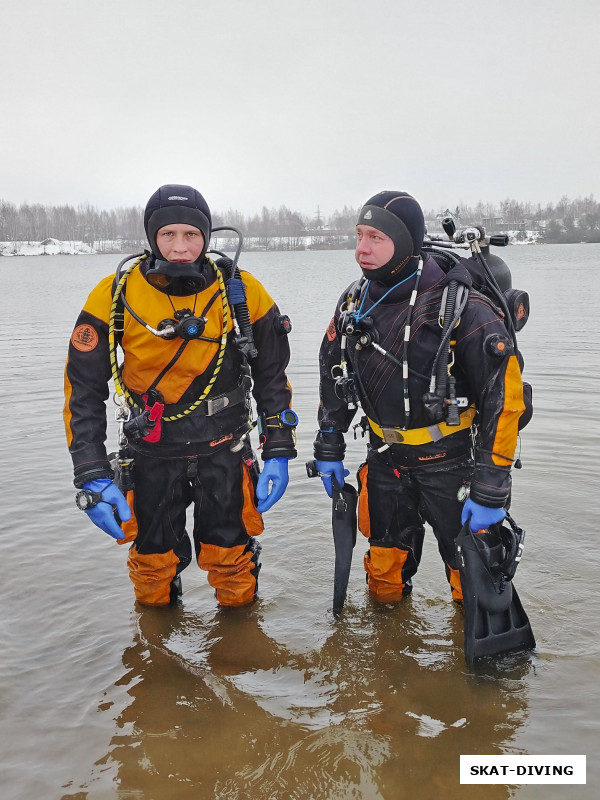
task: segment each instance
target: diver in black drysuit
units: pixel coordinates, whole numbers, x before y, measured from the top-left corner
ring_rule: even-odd
[[[349,286],[341,296],[320,348],[320,383],[319,428],[314,445],[315,463],[330,497],[332,473],[341,487],[344,482],[345,435],[356,414],[358,399],[366,416],[361,426],[368,432],[367,460],[358,471],[359,489],[358,525],[370,544],[364,562],[370,594],[380,603],[399,601],[409,593],[421,558],[425,521],[433,528],[455,601],[463,600],[454,539],[467,519],[473,531],[487,528],[503,520],[511,486],[511,468],[515,452],[520,418],[526,410],[519,358],[506,329],[502,313],[484,294],[471,290],[454,332],[452,348],[455,395],[462,403],[457,425],[448,425],[444,419],[432,420],[424,402],[441,339],[439,315],[447,276],[432,257],[422,252],[425,229],[422,211],[416,200],[404,192],[383,191],[369,199],[358,214],[356,259],[366,281]]]

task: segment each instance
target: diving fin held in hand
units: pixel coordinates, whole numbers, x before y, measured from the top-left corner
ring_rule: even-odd
[[[350,484],[346,483],[341,487],[333,474],[332,477],[332,524],[335,552],[333,609],[334,614],[338,614],[342,611],[346,596],[351,566],[353,549],[356,543],[357,529],[357,505],[358,497],[357,490]]]
[[[535,648],[535,641],[529,621],[512,581],[517,566],[522,554],[524,531],[516,526],[511,517],[506,515],[512,529],[498,524],[478,533],[473,533],[467,520],[456,540],[456,546],[464,606],[464,639],[465,659],[471,665],[477,658],[496,655],[505,652]]]

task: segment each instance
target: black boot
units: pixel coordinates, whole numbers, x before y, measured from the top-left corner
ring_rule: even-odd
[[[176,604],[180,599],[182,595],[182,583],[180,575],[176,575],[174,579],[171,581],[170,588],[170,604]]]

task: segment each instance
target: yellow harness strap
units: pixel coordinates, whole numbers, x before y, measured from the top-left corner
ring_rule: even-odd
[[[400,428],[383,428],[368,417],[369,425],[372,431],[387,444],[420,445],[438,441],[444,437],[465,429],[471,427],[476,411],[475,407],[471,406],[460,414],[460,423],[456,426],[451,426],[444,422],[430,426],[420,428],[404,430]]]

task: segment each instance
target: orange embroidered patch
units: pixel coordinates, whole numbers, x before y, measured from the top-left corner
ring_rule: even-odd
[[[76,349],[83,352],[92,351],[97,345],[99,340],[98,335],[95,329],[89,325],[83,324],[76,327],[71,338],[71,342]]]
[[[436,460],[442,458],[443,458],[448,454],[445,452],[441,452],[439,453],[427,456],[420,456],[418,457],[418,461],[427,461]]]
[[[336,329],[334,319],[333,317],[332,319],[327,329],[327,330],[326,334],[329,341],[333,341],[336,337]]]
[[[209,444],[210,447],[214,447],[224,442],[229,441],[233,438],[233,434],[228,434],[216,440],[211,441]]]

